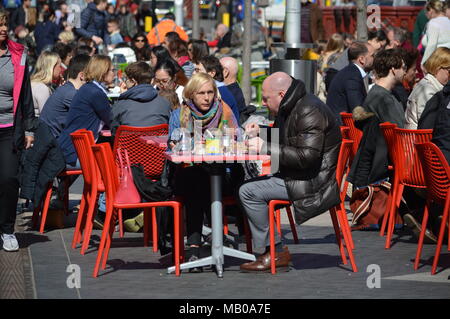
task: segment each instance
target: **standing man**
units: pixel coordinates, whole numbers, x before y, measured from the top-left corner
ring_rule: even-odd
[[[374,49],[370,44],[362,42],[355,42],[348,48],[348,56],[350,64],[335,75],[333,81],[331,82],[327,97],[327,104],[331,109],[341,124],[340,113],[343,112],[351,113],[356,106],[362,106],[363,103],[367,95],[368,77],[367,78],[368,72],[372,69],[373,61]]]
[[[23,26],[29,28],[33,28],[36,24],[37,20],[36,13],[36,9],[31,7],[31,0],[24,0],[21,6],[20,6],[12,12],[10,22],[10,29],[14,31],[18,26]]]
[[[239,193],[241,203],[248,218],[254,244],[259,248],[266,248],[266,252],[255,261],[241,265],[240,270],[246,272],[260,272],[270,270],[270,248],[268,210],[268,203],[271,199],[290,200],[294,205],[296,221],[300,224],[322,213],[340,203],[339,192],[336,177],[336,167],[341,141],[341,136],[338,124],[329,108],[315,96],[311,94],[307,94],[304,83],[291,77],[283,72],[276,72],[265,80],[262,87],[263,103],[277,117],[273,127],[279,129],[279,136],[278,147],[266,146],[267,150],[271,151],[272,158],[277,158],[279,163],[279,170],[275,174],[251,180],[241,186]],[[275,237],[276,247],[276,267],[287,270],[291,257],[287,247],[283,248],[279,235]],[[253,137],[248,142],[249,152],[260,152],[266,144],[260,137]],[[251,124],[245,128],[248,134],[253,134],[260,129],[256,124]]]
[[[238,64],[237,60],[231,57],[225,57],[220,59],[220,62],[223,68],[224,83],[230,92],[231,92],[235,99],[240,113],[246,110],[246,105],[242,90],[237,82]]]
[[[106,14],[107,0],[95,0],[89,3],[87,7],[82,11],[81,16],[81,23],[80,28],[76,28],[76,32],[79,36],[91,39],[94,41],[97,46],[104,43],[108,44],[107,24],[106,19]]]

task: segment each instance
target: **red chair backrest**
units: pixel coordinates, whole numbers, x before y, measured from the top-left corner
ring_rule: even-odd
[[[83,174],[84,183],[89,185],[93,185],[99,182],[99,178],[100,178],[97,165],[94,158],[92,151],[91,146],[95,144],[94,137],[92,131],[88,130],[81,129],[74,132],[70,134],[73,143],[78,156]]]
[[[362,131],[356,128],[354,122],[353,118],[351,113],[347,113],[342,112],[340,115],[344,125],[345,126],[349,128],[349,139],[353,140],[354,143],[352,147],[352,158],[355,156],[358,150],[359,144],[361,140],[363,134]]]
[[[350,128],[346,126],[340,126],[340,128],[342,139],[351,139],[350,136]]]
[[[407,186],[425,188],[426,186],[422,166],[417,154],[414,144],[417,143],[423,143],[431,141],[433,129],[414,130],[395,128],[395,150],[393,154],[394,156],[394,165],[396,165],[396,173],[399,178],[399,182]]]
[[[388,149],[388,153],[390,160],[392,164],[395,164],[394,160],[393,155],[395,151],[395,134],[394,129],[398,126],[389,122],[385,122],[385,123],[380,124],[380,128],[384,137]]]
[[[107,205],[110,203],[114,203],[114,199],[119,185],[119,179],[117,170],[117,166],[109,143],[102,143],[100,144],[96,144],[91,147],[97,164],[99,169],[100,174],[104,184],[106,193]]]
[[[420,159],[425,177],[426,184],[427,188],[428,198],[438,203],[444,205],[450,189],[450,167],[445,157],[440,149],[432,142],[425,143],[416,143],[415,145],[419,159]]]
[[[343,181],[344,173],[347,169],[349,165],[350,153],[351,155],[352,147],[354,142],[350,140],[344,139],[343,139],[341,144],[336,170],[336,177],[338,184],[339,187],[341,191],[341,199],[345,199],[346,189],[347,188],[342,189],[342,182],[346,183]]]
[[[164,165],[164,154],[166,149],[151,145],[146,145],[138,139],[143,136],[157,136],[168,135],[168,124],[163,124],[150,127],[136,127],[121,125],[117,130],[114,141],[114,155],[117,156],[116,150],[120,148],[128,151],[128,153],[131,165],[140,163],[144,168],[144,173],[151,178],[158,178],[162,173]],[[118,163],[118,158],[116,158],[116,162]]]

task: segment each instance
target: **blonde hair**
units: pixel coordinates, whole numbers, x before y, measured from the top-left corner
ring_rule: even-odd
[[[69,43],[74,41],[75,40],[75,36],[74,36],[73,32],[69,31],[64,31],[60,33],[58,37],[62,42]]]
[[[41,82],[46,84],[50,84],[53,80],[53,76],[54,68],[60,59],[59,55],[57,53],[45,51],[40,54],[36,63],[35,69],[31,77],[31,82]]]
[[[204,84],[208,83],[208,82],[212,84],[214,91],[215,96],[218,96],[218,90],[214,80],[209,74],[205,73],[198,73],[194,75],[193,75],[185,87],[183,91],[183,98],[187,100],[192,100],[194,96],[194,95]]]
[[[424,64],[424,66],[428,73],[433,74],[431,75],[436,75],[440,68],[446,69],[450,68],[450,49],[445,47],[438,47],[433,53],[427,60]]]
[[[8,11],[7,11],[2,8],[0,10],[0,22],[3,22],[8,23],[9,21],[9,15]]]
[[[337,33],[334,33],[330,38],[327,43],[325,51],[326,52],[342,51],[344,48],[344,40],[343,36]]]
[[[85,80],[88,82],[93,81],[102,82],[112,66],[112,63],[109,57],[104,55],[94,55],[90,60],[85,70]]]
[[[429,0],[426,5],[426,10],[429,11],[432,9],[438,13],[446,13],[447,6],[445,2],[440,0]]]

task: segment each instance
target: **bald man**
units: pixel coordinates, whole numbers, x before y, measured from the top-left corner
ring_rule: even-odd
[[[254,152],[259,152],[265,147],[271,155],[272,164],[279,163],[277,171],[270,175],[250,180],[241,186],[239,190],[239,197],[248,219],[251,230],[254,245],[258,248],[266,248],[265,252],[254,262],[246,263],[240,266],[242,272],[261,272],[270,271],[270,247],[268,211],[267,203],[273,199],[290,200],[294,206],[296,222],[300,224],[326,211],[340,203],[339,192],[335,174],[341,139],[340,129],[331,110],[320,100],[315,96],[306,92],[304,83],[291,77],[287,73],[277,72],[268,77],[263,83],[262,87],[263,103],[276,118],[273,127],[279,130],[279,139],[266,142],[256,135],[260,127],[254,124],[246,127],[247,133],[251,136],[255,136],[248,141],[249,151]],[[280,236],[276,233],[276,268],[288,271],[291,258],[289,251],[282,243]],[[276,136],[272,130],[271,135]]]
[[[246,110],[246,105],[242,90],[237,82],[238,66],[237,60],[231,57],[224,57],[219,60],[223,68],[223,73],[224,81],[223,81],[226,86],[233,95],[235,99],[240,113]]]

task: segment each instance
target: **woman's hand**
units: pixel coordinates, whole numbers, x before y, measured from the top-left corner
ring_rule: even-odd
[[[25,136],[25,149],[28,149],[32,147],[33,145],[34,140],[34,136]]]
[[[260,131],[260,128],[258,124],[254,123],[249,123],[251,124],[246,125],[245,129],[245,133],[250,137],[254,137],[258,135]]]

